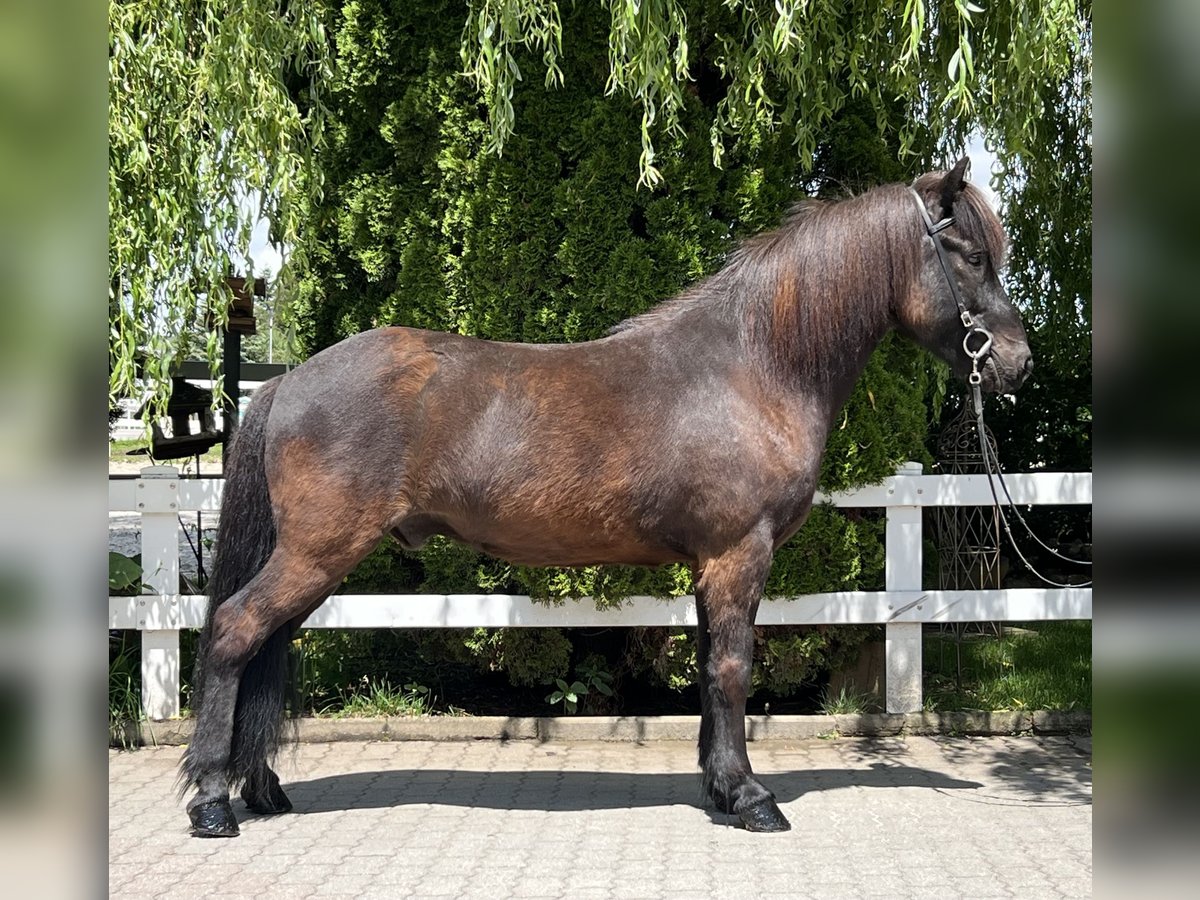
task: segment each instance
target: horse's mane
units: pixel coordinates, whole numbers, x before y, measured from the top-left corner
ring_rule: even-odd
[[[722,269],[650,310],[613,326],[610,335],[666,324],[693,309],[717,308],[739,321],[749,342],[766,347],[771,367],[821,380],[832,375],[829,355],[854,356],[880,337],[896,304],[905,300],[915,281],[922,257],[923,224],[908,185],[892,184],[840,200],[806,200],[792,206],[779,228],[744,240],[729,255]],[[953,206],[959,235],[987,249],[997,270],[1003,262],[1006,239],[1000,222],[979,190],[968,183]],[[942,177],[938,172],[919,177],[913,186],[922,196],[932,196]]]

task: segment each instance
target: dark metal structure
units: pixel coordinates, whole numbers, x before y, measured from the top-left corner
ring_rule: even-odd
[[[1000,523],[994,507],[943,506],[936,509],[933,530],[937,547],[939,589],[995,589],[1000,587]],[[958,413],[946,424],[938,438],[936,468],[940,474],[985,474],[985,469],[977,433],[977,425],[968,403],[964,401]],[[985,438],[994,453],[996,445],[994,435],[985,427]]]
[[[200,388],[190,384],[183,377],[175,376],[172,380],[172,391],[167,403],[166,414],[171,424],[171,436],[166,435],[158,421],[152,421],[150,455],[155,460],[168,460],[198,456],[223,440],[222,432],[216,428],[212,408],[212,394],[210,390]],[[199,431],[192,433],[190,421],[192,415],[199,418]],[[144,406],[136,412],[139,417],[144,416],[146,411]]]
[[[1001,586],[1000,521],[995,507],[939,506],[933,512],[933,534],[937,549],[939,589],[997,589]],[[938,439],[935,467],[940,474],[986,474],[977,428],[977,421],[965,396],[959,410],[942,429]],[[962,643],[967,634],[1002,636],[1003,623],[995,622],[959,622],[934,626],[941,635],[952,638],[955,646],[957,689],[962,690]],[[984,437],[994,456],[997,444],[993,434],[985,425]]]
[[[231,439],[238,426],[241,371],[241,338],[243,334],[255,334],[257,329],[254,314],[254,297],[265,297],[266,285],[265,279],[254,279],[250,281],[242,277],[231,276],[225,280],[233,294],[233,300],[229,310],[228,323],[224,330],[223,339],[224,380],[225,396],[223,404],[224,431],[223,440],[223,462],[227,462]]]

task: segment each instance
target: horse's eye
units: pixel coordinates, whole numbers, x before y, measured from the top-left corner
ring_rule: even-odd
[[[978,266],[982,264],[983,260],[983,254],[979,252],[973,252],[968,255],[967,259],[970,264],[974,266]]]

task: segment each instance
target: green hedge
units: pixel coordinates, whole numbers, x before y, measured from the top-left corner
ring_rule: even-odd
[[[838,192],[911,177],[918,165],[901,166],[896,148],[880,138],[873,112],[848,107],[840,113],[811,171],[804,171],[787,134],[760,132],[739,142],[719,170],[712,165],[708,134],[714,110],[702,78],[688,95],[683,117],[687,137],[659,136],[657,159],[666,183],[656,190],[637,189],[640,113],[627,99],[605,96],[608,19],[596,3],[564,8],[564,86],[520,85],[513,97],[519,127],[499,158],[484,153],[486,119],[458,74],[461,16],[430,2],[398,3],[360,0],[330,14],[340,65],[332,96],[333,139],[322,160],[327,178],[324,204],[314,211],[311,249],[318,264],[303,286],[301,332],[309,353],[369,327],[395,324],[454,331],[497,340],[551,342],[590,340],[719,268],[737,239],[774,226],[791,202],[807,193]],[[633,594],[678,595],[692,592],[687,568],[592,567],[570,570],[511,567],[446,541],[434,541],[420,555],[387,543],[346,580],[347,591],[524,592],[549,603],[586,595],[610,606]],[[891,338],[877,351],[831,435],[820,482],[827,491],[878,481],[906,459],[923,459],[935,367],[911,345]],[[883,586],[882,519],[818,508],[805,528],[778,553],[767,588],[772,596]],[[785,629],[765,638],[754,682],[784,693],[846,655],[862,640],[863,629]],[[559,639],[501,632],[455,637],[454,650],[523,684],[560,674],[592,652]],[[645,652],[609,662],[677,687],[694,677],[692,638],[660,630]],[[693,47],[702,67],[707,37],[698,30]]]

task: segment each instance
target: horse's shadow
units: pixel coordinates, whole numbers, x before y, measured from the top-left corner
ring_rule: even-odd
[[[631,773],[588,771],[559,771],[384,770],[343,774],[284,784],[297,814],[428,804],[504,810],[577,811],[684,805],[705,806],[698,773]],[[914,786],[944,790],[973,790],[983,786],[978,782],[952,778],[942,773],[914,767],[877,764],[865,769],[822,769],[766,774],[763,778],[781,803],[790,802],[808,793],[856,787],[883,788]]]

